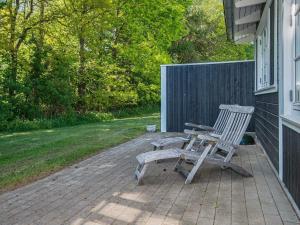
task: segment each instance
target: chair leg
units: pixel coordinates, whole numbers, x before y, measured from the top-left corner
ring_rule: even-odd
[[[179,171],[177,170],[181,167],[181,163],[182,164],[184,160],[181,158],[177,161],[177,162],[174,168],[174,171]]]
[[[181,149],[185,149],[188,143],[189,142],[184,142],[181,148]]]
[[[231,169],[235,172],[241,175],[241,176],[248,177],[253,177],[253,175],[245,169],[238,165],[228,162],[224,162],[223,160],[217,159],[208,158],[207,160],[211,163],[219,166],[223,169]]]
[[[240,166],[237,165],[232,163],[228,163],[227,162],[226,167],[231,169],[237,173],[245,177],[253,177],[253,175],[245,169]]]
[[[137,181],[140,173],[140,170],[142,166],[141,164],[138,164],[134,173],[134,177]]]
[[[191,150],[194,145],[195,141],[196,143],[197,137],[193,137],[193,139],[192,137],[189,143],[186,147],[185,150]]]
[[[214,146],[214,147],[210,153],[211,156],[216,154],[219,149],[218,150],[217,146]]]
[[[135,177],[137,180],[137,184],[140,185],[142,184],[144,175],[145,175],[146,170],[148,166],[148,164],[139,164],[136,169],[135,173]]]
[[[163,162],[163,160],[156,160],[155,162],[158,164],[159,163]],[[163,150],[164,148],[164,146],[161,146],[157,149],[159,150]]]
[[[180,158],[177,163],[174,169],[174,171],[175,171],[184,176],[185,180],[189,174],[190,171],[189,171],[182,166],[181,164],[183,163],[184,159]]]
[[[190,184],[192,181],[195,175],[199,169],[202,165],[209,152],[211,149],[211,145],[208,145],[205,149],[201,155],[199,159],[192,169],[189,173],[186,179],[185,184]]]
[[[229,162],[235,153],[236,151],[237,150],[233,149],[229,152],[228,153],[225,159],[225,162]]]

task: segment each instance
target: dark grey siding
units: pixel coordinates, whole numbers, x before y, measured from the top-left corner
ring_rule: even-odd
[[[285,126],[283,126],[283,181],[297,205],[299,209],[300,207],[300,153],[300,134],[293,130]]]
[[[279,99],[278,92],[272,93],[255,96],[255,106],[256,110],[255,117],[255,128],[256,134],[261,143],[273,164],[278,172],[279,166],[279,103]],[[275,25],[276,27],[275,18],[275,11],[276,9],[275,5],[275,1],[273,1],[270,6],[270,47],[270,85],[278,84],[278,80],[274,80],[276,79],[274,67],[275,62],[275,58],[280,55],[275,55],[275,49],[279,47],[275,45]],[[279,75],[279,66],[276,71]]]
[[[255,96],[255,129],[257,137],[260,141],[277,171],[278,171],[279,165],[279,119],[278,117],[279,113],[278,96],[278,92],[274,93],[259,95]]]
[[[255,66],[254,61],[249,61],[245,62],[227,63],[207,64],[203,64],[172,66],[167,66],[167,112],[167,132],[182,132],[184,129],[184,122],[190,122],[212,126],[217,118],[219,112],[218,108],[220,104],[229,104],[254,105],[254,97],[253,93],[254,87],[254,72]],[[249,127],[249,131],[254,131],[254,124],[252,121]]]

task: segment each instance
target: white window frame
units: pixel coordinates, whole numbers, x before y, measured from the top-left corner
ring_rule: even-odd
[[[266,4],[261,20],[256,33],[256,64],[255,85],[255,95],[271,93],[278,91],[277,73],[277,34],[274,38],[274,84],[270,85],[270,63],[271,65],[270,58],[270,40],[271,26],[270,28],[271,23],[270,19],[271,13],[271,5],[273,1],[268,1],[268,4]],[[257,54],[259,54],[258,43],[262,38],[263,33],[266,29],[267,35],[267,52],[265,57],[267,64],[265,68],[258,69],[262,66],[259,60],[263,60],[263,56],[259,57]],[[278,33],[277,32],[277,1],[274,1],[275,13],[274,30],[274,34]],[[259,87],[258,79],[262,79],[263,83]],[[265,73],[266,77],[263,77]]]
[[[296,39],[295,41],[296,33],[295,35],[296,27],[296,16],[297,9],[296,4],[296,0],[289,1],[283,1],[283,30],[282,34],[283,62],[283,73],[281,78],[282,92],[281,90],[282,98],[280,103],[281,111],[281,118],[285,120],[285,123],[292,121],[300,127],[300,102],[296,102],[296,48]]]
[[[297,24],[299,21],[297,21],[297,16],[300,16],[300,5],[299,0],[297,4],[297,0],[294,0],[295,12],[294,10],[293,17],[293,22],[294,28],[293,26],[294,34],[294,41],[293,45],[294,57],[293,66],[294,70],[293,83],[293,90],[294,88],[293,95],[293,109],[296,110],[300,110],[300,100],[299,98],[297,102],[296,93],[296,72],[297,74],[296,63],[298,61],[300,61],[300,52],[297,56],[296,32],[296,28]]]
[[[257,38],[257,54],[258,58],[257,75],[257,90],[259,90],[267,88],[270,86],[270,39],[270,31],[269,26],[265,26],[262,31],[261,33]]]

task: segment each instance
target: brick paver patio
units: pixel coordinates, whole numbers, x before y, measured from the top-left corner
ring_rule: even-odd
[[[234,160],[253,173],[254,178],[243,178],[233,172],[208,165],[203,168],[191,185],[184,185],[184,179],[178,174],[172,171],[173,161],[155,164],[149,168],[145,177],[145,185],[138,187],[133,179],[133,173],[136,165],[135,156],[139,153],[151,149],[150,140],[160,134],[148,134],[141,137],[111,149],[41,180],[11,192],[5,193],[0,196],[0,225],[57,225],[61,224],[72,225],[132,224],[173,225],[181,224],[192,225],[198,224],[209,225],[247,225],[261,224],[280,225],[297,225],[299,221],[281,187],[271,169],[264,155],[257,146],[247,146],[241,148]]]

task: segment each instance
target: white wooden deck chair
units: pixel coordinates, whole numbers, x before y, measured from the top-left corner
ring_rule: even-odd
[[[177,171],[184,175],[186,179],[185,183],[187,184],[191,183],[196,173],[200,168],[204,162],[206,162],[218,165],[224,168],[229,168],[238,173],[242,175],[247,177],[252,175],[247,171],[241,167],[230,162],[234,154],[238,148],[238,146],[248,126],[254,111],[254,107],[237,106],[230,108],[231,114],[223,133],[219,139],[213,137],[209,135],[202,134],[200,133],[197,137],[201,140],[205,140],[214,144],[208,146],[202,151],[182,151],[180,158],[175,167],[175,171]],[[194,165],[191,171],[186,170],[182,165],[185,160],[194,161]],[[192,135],[195,135],[200,132],[194,131],[186,131]],[[219,154],[218,149],[222,150],[226,153],[225,157],[223,154]]]
[[[221,104],[219,107],[220,112],[216,121],[213,127],[203,125],[199,125],[191,123],[185,123],[185,126],[189,127],[193,130],[201,130],[205,132],[210,132],[211,136],[219,137],[223,132],[230,116],[230,112],[229,111],[232,105],[227,105]],[[165,146],[173,144],[179,144],[183,143],[182,148],[183,150],[190,141],[191,141],[192,137],[192,135],[188,135],[185,137],[177,137],[163,138],[152,142],[150,143],[154,146],[154,150],[158,150],[156,149],[162,150]]]
[[[146,171],[146,170],[150,163],[159,160],[180,158],[175,168],[179,172],[187,177],[186,183],[190,183],[192,180],[195,174],[207,157],[210,162],[223,166],[223,168],[228,167],[246,176],[252,175],[236,165],[229,163],[238,146],[246,130],[254,110],[254,107],[248,107],[234,106],[230,111],[230,117],[220,138],[216,138],[210,135],[197,131],[185,130],[186,133],[192,136],[191,140],[184,150],[176,148],[158,151],[152,151],[140,154],[137,157],[138,165],[135,171],[135,177],[140,185]],[[189,151],[196,146],[193,146],[197,139],[204,141],[214,142],[214,145],[202,146],[195,148],[199,151]],[[194,162],[194,166],[191,172],[186,170],[181,166],[182,162],[188,160]],[[226,156],[219,154],[219,149],[223,150],[227,153]],[[207,154],[212,151],[210,155]]]

